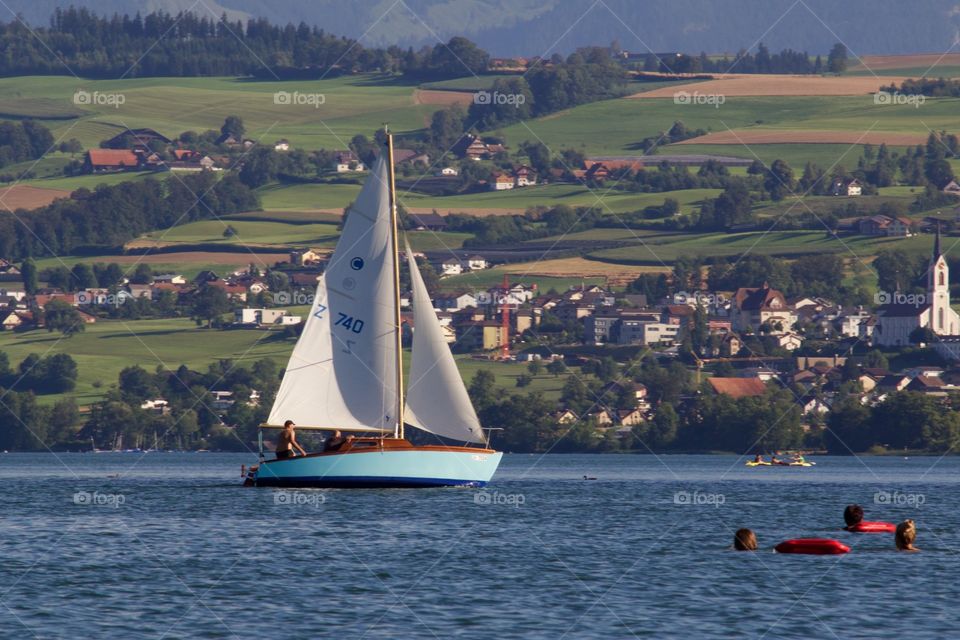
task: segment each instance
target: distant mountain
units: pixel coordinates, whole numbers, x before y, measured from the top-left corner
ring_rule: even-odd
[[[393,44],[418,47],[462,34],[497,56],[565,53],[583,45],[606,45],[615,40],[627,51],[685,52],[732,53],[762,41],[773,49],[790,48],[825,54],[834,43],[841,40],[856,54],[885,54],[947,51],[960,35],[960,2],[954,0],[739,0],[308,0],[109,0],[8,0],[8,6],[33,24],[46,24],[55,6],[84,6],[102,14],[145,12],[160,9],[173,13],[192,7],[195,13],[227,14],[233,19],[246,16],[267,17],[272,23],[305,22],[336,34],[357,38],[366,46]]]

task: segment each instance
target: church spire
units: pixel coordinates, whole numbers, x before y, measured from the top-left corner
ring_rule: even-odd
[[[937,227],[936,231],[935,242],[933,252],[933,260],[934,264],[940,257],[941,255],[941,231],[940,222],[937,222]]]

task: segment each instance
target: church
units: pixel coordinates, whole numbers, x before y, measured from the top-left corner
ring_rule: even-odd
[[[960,315],[950,307],[949,268],[941,250],[940,231],[938,227],[933,252],[927,272],[927,286],[925,295],[919,296],[908,302],[896,299],[879,307],[877,324],[873,336],[873,343],[878,346],[887,347],[901,346],[910,344],[910,335],[919,328],[929,328],[938,336],[960,336]]]

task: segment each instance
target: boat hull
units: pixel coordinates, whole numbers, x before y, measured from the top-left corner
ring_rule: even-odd
[[[320,488],[409,488],[451,486],[483,486],[491,479],[499,464],[503,453],[488,450],[464,448],[450,449],[436,448],[387,449],[311,455],[261,463],[251,478],[253,486],[295,488],[299,487]]]

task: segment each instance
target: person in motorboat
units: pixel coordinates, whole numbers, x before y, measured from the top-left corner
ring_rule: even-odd
[[[340,430],[335,430],[331,436],[325,441],[323,451],[328,452],[337,451],[342,448],[344,444],[353,440],[355,436],[350,436],[345,438]]]
[[[773,454],[771,457],[771,464],[778,465],[789,465],[789,463],[785,461],[781,460],[777,457],[777,454]]]
[[[755,533],[751,530],[747,528],[742,528],[736,531],[733,544],[735,550],[742,551],[756,551],[758,547],[757,539]]]
[[[755,458],[754,462],[758,464],[762,464],[764,461],[762,454],[758,453],[755,457]]]
[[[864,514],[863,508],[857,504],[851,504],[846,507],[843,515],[846,526],[845,529],[852,532],[863,520]]]
[[[301,445],[296,441],[295,426],[294,421],[288,420],[284,423],[284,427],[280,432],[276,449],[276,455],[278,460],[286,459],[295,456],[298,451],[302,456],[308,455]]]
[[[899,552],[900,551],[915,552],[920,550],[914,544],[916,537],[916,528],[913,519],[908,519],[897,525],[895,535],[895,544]]]

